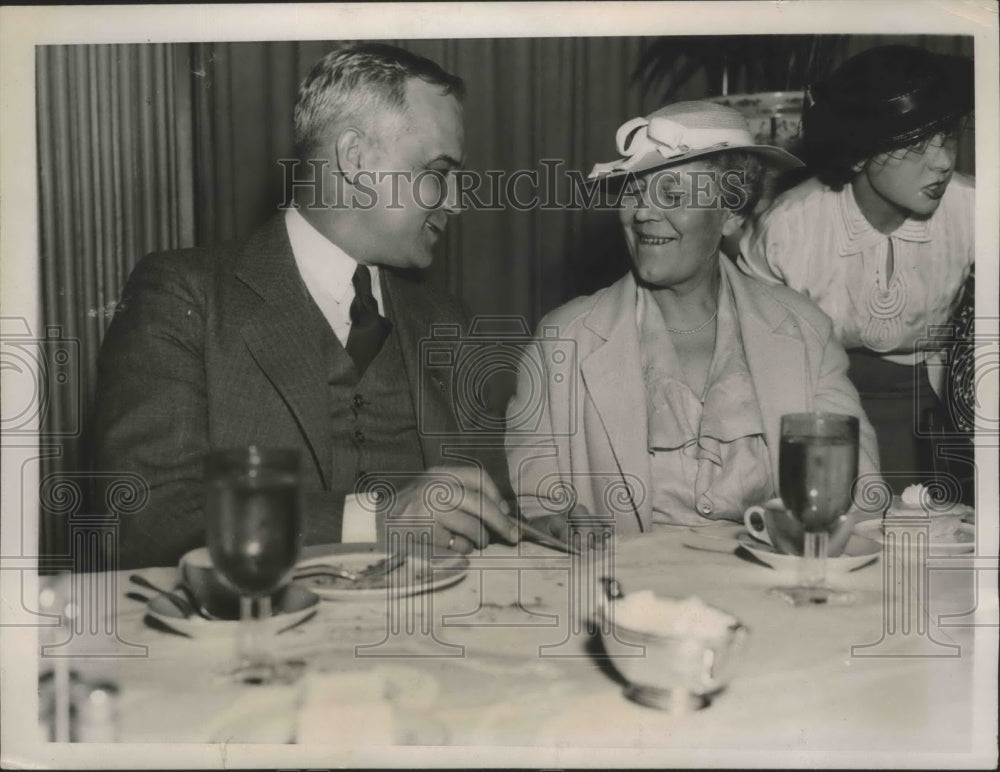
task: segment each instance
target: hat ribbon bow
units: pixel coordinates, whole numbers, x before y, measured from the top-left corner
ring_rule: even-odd
[[[651,119],[644,117],[634,118],[621,125],[616,134],[616,145],[623,158],[612,162],[595,164],[588,177],[593,178],[617,171],[628,171],[633,169],[651,153],[657,152],[665,159],[670,159],[692,151],[725,144],[753,144],[746,131],[735,129],[688,128],[666,117],[656,116]]]

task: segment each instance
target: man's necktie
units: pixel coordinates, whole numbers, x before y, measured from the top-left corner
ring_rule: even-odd
[[[390,323],[379,314],[378,305],[372,293],[370,268],[359,264],[351,279],[356,293],[349,310],[352,323],[345,348],[353,361],[360,377],[363,374],[382,346],[391,327]]]

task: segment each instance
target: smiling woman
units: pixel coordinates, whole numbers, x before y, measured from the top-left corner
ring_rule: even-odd
[[[761,193],[764,164],[787,170],[801,163],[782,149],[754,144],[745,120],[736,110],[709,102],[681,102],[625,123],[617,133],[621,160],[596,166],[590,177],[609,187],[624,184],[619,215],[633,270],[609,288],[559,308],[543,319],[537,344],[526,352],[508,416],[520,416],[533,401],[541,416],[534,431],[515,434],[508,425],[508,464],[522,512],[557,535],[564,535],[570,515],[613,511],[618,535],[650,530],[655,523],[698,525],[712,519],[741,521],[745,508],[776,495],[781,414],[817,410],[856,415],[861,423],[861,474],[878,472],[873,435],[846,375],[847,359],[823,313],[801,295],[743,277],[720,251],[723,238],[737,232]],[[551,496],[553,478],[572,485],[572,496]],[[573,356],[570,378],[552,366]]]
[[[710,281],[717,273],[719,237],[731,234],[739,225],[738,214],[721,205],[721,184],[713,167],[702,161],[694,161],[636,179],[628,186],[619,215],[637,279],[643,285],[661,288],[683,298],[692,285]],[[685,308],[683,303],[668,303],[662,310],[667,321],[684,327],[697,320],[683,318],[693,313],[697,316],[701,309]]]

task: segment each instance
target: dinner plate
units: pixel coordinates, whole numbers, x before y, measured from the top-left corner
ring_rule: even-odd
[[[149,600],[146,614],[172,629],[192,637],[203,637],[209,635],[235,635],[239,629],[240,620],[222,619],[207,619],[198,615],[184,617],[176,605],[164,596],[159,595]],[[281,606],[273,608],[273,615],[260,623],[263,631],[273,635],[281,632],[299,623],[318,611],[319,597],[307,588],[291,585],[282,595]]]
[[[434,557],[431,561],[408,554],[403,563],[392,572],[393,588],[402,596],[440,590],[455,584],[462,580],[468,572],[469,560],[461,555]],[[306,588],[325,600],[349,601],[358,600],[385,599],[389,575],[381,574],[376,583],[366,583],[364,587],[359,587],[349,580],[328,575],[296,579],[294,583]],[[333,564],[358,573],[383,558],[380,554],[371,550],[310,557],[296,564],[296,570],[315,564]]]
[[[964,522],[959,522],[956,531],[948,537],[934,539],[929,542],[930,553],[936,555],[948,555],[961,554],[973,551],[975,547],[975,526]],[[872,540],[880,544],[884,542],[884,521],[880,519],[875,519],[862,522],[855,526],[855,533]]]
[[[844,574],[867,565],[877,560],[882,551],[882,545],[872,540],[853,533],[848,541],[844,551],[839,557],[827,557],[826,564],[828,574]],[[801,560],[801,556],[778,553],[770,546],[753,538],[749,533],[743,532],[736,537],[739,544],[757,559],[777,570],[784,571],[797,570]]]

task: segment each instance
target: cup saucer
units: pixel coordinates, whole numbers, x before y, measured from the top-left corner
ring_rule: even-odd
[[[193,638],[212,636],[235,636],[239,629],[240,620],[222,619],[209,619],[196,615],[185,617],[176,606],[162,595],[151,599],[147,605],[147,614],[158,622],[176,631]],[[261,622],[261,628],[266,634],[275,635],[302,622],[317,612],[320,599],[316,594],[303,587],[292,584],[282,593],[280,606],[274,607],[272,616]]]
[[[883,550],[880,544],[857,534],[852,534],[841,556],[827,558],[826,562],[828,574],[844,574],[867,565],[877,560]],[[801,556],[779,553],[771,546],[755,539],[748,533],[744,532],[736,536],[740,546],[760,561],[779,571],[796,571],[801,560]]]

